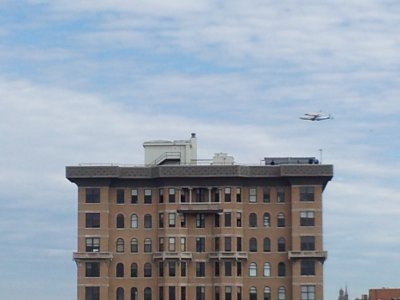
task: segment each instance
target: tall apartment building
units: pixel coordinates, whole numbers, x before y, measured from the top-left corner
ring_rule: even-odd
[[[192,133],[192,139],[184,141],[154,141],[145,143],[145,166],[90,165],[72,166],[66,168],[66,177],[78,186],[78,250],[72,255],[77,264],[78,300],[262,300],[323,300],[323,264],[328,254],[323,247],[322,216],[322,193],[333,174],[333,165],[321,165],[312,158],[265,158],[263,164],[253,165],[239,165],[234,163],[233,158],[223,153],[217,154],[211,161],[197,160],[196,137]]]

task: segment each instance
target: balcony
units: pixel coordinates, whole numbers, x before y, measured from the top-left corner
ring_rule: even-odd
[[[243,260],[247,260],[248,258],[248,253],[246,252],[212,252],[210,253],[209,254],[209,259],[212,260],[237,260],[235,261]]]
[[[189,203],[180,203],[178,211],[178,213],[185,213],[189,214],[202,213],[220,213],[223,211],[219,202],[193,202]]]
[[[153,253],[153,260],[156,261],[175,260],[191,260],[192,258],[192,253],[190,252],[155,252],[157,253]]]
[[[82,260],[112,260],[113,258],[113,253],[109,252],[74,252],[73,254],[73,258],[75,261]]]
[[[327,259],[327,251],[289,251],[288,254],[288,258],[291,259],[295,259],[312,258],[319,259],[323,261]]]

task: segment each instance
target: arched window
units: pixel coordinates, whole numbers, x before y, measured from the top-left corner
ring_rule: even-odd
[[[148,253],[151,252],[152,252],[152,242],[150,238],[146,238],[144,241],[144,252]]]
[[[131,228],[138,228],[138,216],[136,214],[132,214],[134,215],[131,215]]]
[[[285,263],[281,262],[279,263],[278,264],[278,276],[286,276],[286,270]]]
[[[285,287],[281,286],[283,287],[279,287],[278,292],[278,300],[286,300],[286,292]]]
[[[266,227],[270,227],[270,214],[268,213],[264,213],[263,218],[263,226]]]
[[[250,263],[249,268],[249,276],[252,277],[256,277],[257,275],[257,267],[256,263],[252,262],[254,263]]]
[[[152,300],[152,293],[151,288],[148,287],[144,289],[144,300]]]
[[[263,273],[264,277],[270,277],[271,275],[271,270],[270,263],[266,262],[265,264],[264,262],[264,266]]]
[[[116,291],[116,299],[119,300],[124,300],[124,289],[122,287],[118,287]]]
[[[138,251],[138,240],[136,238],[132,238],[131,241],[131,253],[137,253]]]
[[[116,277],[124,277],[124,265],[122,263],[118,263],[116,266]]]
[[[249,294],[249,300],[257,300],[257,291],[256,287],[252,286],[254,287],[250,287]]]
[[[283,213],[279,213],[277,216],[277,227],[285,227],[285,215]]]
[[[286,250],[286,246],[285,239],[282,237],[281,236],[278,240],[277,248],[278,252],[285,252]]]
[[[270,252],[271,250],[271,245],[270,240],[267,236],[265,239],[264,237],[263,244],[263,251],[266,252]]]
[[[116,224],[117,228],[124,228],[124,216],[122,214],[118,214],[116,220]]]
[[[152,228],[152,216],[150,214],[146,214],[144,217],[144,228]]]
[[[257,215],[254,213],[250,213],[249,218],[249,226],[255,228],[253,227],[257,227]]]
[[[257,252],[257,239],[255,238],[251,238],[249,241],[249,251],[252,252]]]
[[[152,275],[152,268],[150,263],[145,263],[144,266],[144,277],[151,277]]]
[[[264,296],[263,300],[271,300],[271,291],[270,287],[264,287]]]
[[[118,238],[116,242],[116,252],[121,253],[125,252],[124,251],[124,240],[122,238]]]
[[[129,300],[138,300],[138,291],[136,287],[132,287],[131,290],[131,299]]]
[[[131,277],[138,277],[138,267],[136,263],[132,263],[131,266]]]

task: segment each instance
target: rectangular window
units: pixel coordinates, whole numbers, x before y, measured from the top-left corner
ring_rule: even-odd
[[[315,300],[316,295],[315,294],[315,286],[313,285],[301,285],[301,300]]]
[[[232,287],[230,286],[225,286],[225,300],[232,300]]]
[[[187,251],[186,244],[186,237],[180,237],[180,251],[184,252]]]
[[[212,202],[220,202],[220,192],[218,188],[214,188],[216,189],[212,189]]]
[[[230,261],[225,261],[224,264],[224,276],[232,276],[232,262]]]
[[[164,287],[159,287],[159,298],[157,299],[161,300],[164,300]],[[135,297],[134,299],[136,299]]]
[[[242,251],[242,237],[237,237],[236,241],[237,251]]]
[[[125,201],[124,197],[125,199],[125,194],[123,189],[117,189],[116,192],[116,203],[119,204],[124,204]]]
[[[181,275],[180,276],[182,277],[186,277],[187,263],[185,261],[181,261],[180,266]]]
[[[177,299],[175,297],[176,294],[175,293],[175,286],[169,286],[169,300],[173,300]]]
[[[220,251],[220,238],[218,237],[214,237],[214,251],[218,251],[216,252]]]
[[[205,262],[196,262],[196,277],[205,277]]]
[[[220,216],[217,212],[217,214],[214,214],[214,226],[216,227],[220,227]]]
[[[313,236],[302,236],[301,238],[300,236],[301,247],[301,251],[314,251],[315,249],[315,237]]]
[[[315,261],[313,260],[301,260],[301,275],[304,276],[314,276],[315,274]]]
[[[224,202],[231,202],[231,189],[230,187],[226,187],[224,190]]]
[[[100,300],[100,287],[94,287],[88,286],[90,287],[85,287],[85,300]]]
[[[131,192],[131,203],[134,204],[138,203],[138,190],[136,189],[132,189]]]
[[[144,203],[147,204],[151,204],[152,202],[152,190],[150,189],[145,189],[144,192]]]
[[[165,238],[161,237],[159,239],[159,247],[158,249],[160,252],[164,251],[164,239]]]
[[[277,188],[277,202],[280,203],[284,203],[285,201],[285,192],[284,188]]]
[[[176,199],[175,201],[175,190],[174,188],[170,188],[168,189],[169,195],[169,203],[175,203]]]
[[[242,263],[241,261],[237,261],[236,264],[237,276],[240,277],[242,276]]]
[[[303,211],[301,212],[300,213],[300,226],[314,226],[315,224],[315,212],[313,211]]]
[[[201,213],[197,213],[199,214],[196,214],[196,228],[205,228],[205,214]]]
[[[249,202],[252,203],[256,203],[257,201],[257,189],[254,187],[250,188],[249,189]]]
[[[168,223],[169,227],[175,227],[176,219],[176,214],[174,213],[168,213]]]
[[[100,228],[100,213],[86,213],[85,216],[85,224],[86,228]]]
[[[163,192],[164,194],[164,190],[165,189],[161,188],[159,190],[159,203],[164,203],[164,197]]]
[[[314,201],[314,197],[315,191],[314,187],[310,186],[306,186],[304,187],[300,187],[300,201],[310,202]]]
[[[236,202],[241,202],[241,188],[236,188]]]
[[[168,251],[173,252],[177,251],[176,250],[176,248],[175,237],[169,237],[168,240]]]
[[[224,237],[224,248],[226,252],[231,252],[232,250],[232,238],[230,237]]]
[[[86,188],[85,193],[85,202],[88,203],[100,203],[100,188]]]
[[[85,265],[85,276],[88,277],[100,277],[100,263],[98,262],[86,262]]]
[[[182,214],[180,216],[180,224],[181,228],[186,228],[186,215]]]
[[[175,277],[176,275],[176,262],[174,261],[169,261],[168,264],[168,275],[171,277]]]
[[[242,288],[241,287],[237,287],[237,300],[242,300]]]
[[[205,300],[205,287],[203,286],[197,286],[196,289],[196,300]]]
[[[86,241],[86,252],[100,252],[100,238],[86,238],[85,243]]]
[[[196,237],[196,252],[205,252],[205,238],[203,237]]]
[[[237,212],[236,215],[236,222],[237,220],[236,225],[238,227],[242,227],[242,216],[241,212]]]
[[[159,213],[159,228],[164,228],[164,213]]]
[[[163,262],[159,262],[158,267],[158,269],[159,277],[163,277],[164,275],[164,264]]]
[[[186,287],[182,286],[181,289],[181,298],[179,299],[183,300],[186,300]]]
[[[214,293],[215,295],[214,300],[220,300],[220,288],[221,287],[217,286],[215,288],[215,293]]]
[[[215,261],[217,262],[214,262],[214,276],[216,276],[216,277],[220,276],[220,265],[219,261]]]
[[[225,212],[224,215],[224,226],[226,227],[230,227],[232,226],[231,217],[231,212]]]
[[[263,202],[266,203],[270,203],[271,199],[270,198],[270,188],[264,188],[263,191]]]

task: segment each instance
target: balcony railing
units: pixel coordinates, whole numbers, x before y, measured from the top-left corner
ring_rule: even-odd
[[[112,260],[113,258],[113,253],[109,252],[74,252],[73,254],[73,258],[75,261],[80,260]]]
[[[212,260],[247,260],[248,258],[248,253],[246,252],[213,252],[209,253],[209,259]]]
[[[190,252],[155,252],[157,253],[153,253],[153,260],[156,261],[175,260],[191,260],[192,258],[192,253]]]
[[[288,254],[288,258],[291,259],[312,258],[314,258],[324,260],[327,258],[327,251],[289,251]]]
[[[190,203],[180,203],[178,211],[178,213],[220,213],[223,211],[221,207],[221,203],[217,202],[192,202]]]

